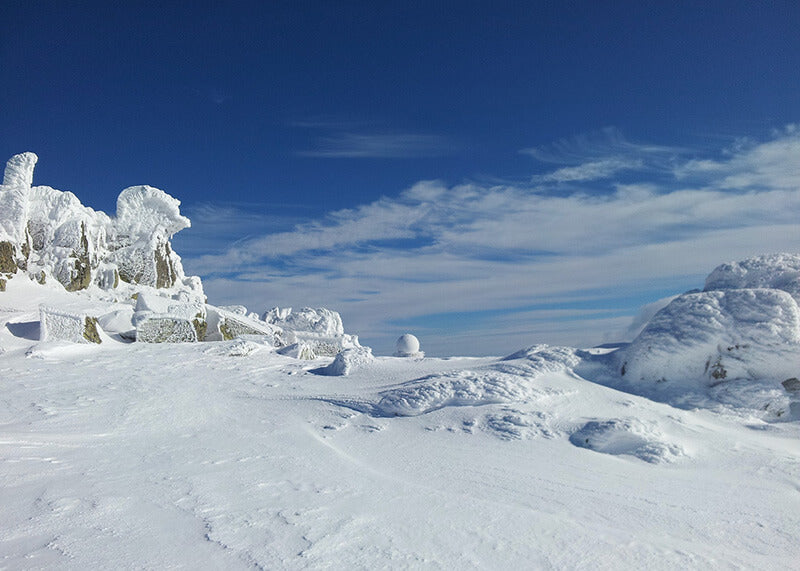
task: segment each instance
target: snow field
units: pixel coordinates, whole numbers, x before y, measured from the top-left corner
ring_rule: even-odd
[[[581,568],[649,568],[790,567],[800,554],[791,532],[800,524],[798,429],[796,423],[772,424],[699,410],[681,410],[583,380],[562,364],[531,375],[530,359],[457,358],[413,360],[379,357],[345,377],[326,377],[310,372],[330,359],[305,362],[279,355],[253,338],[208,344],[52,346],[15,338],[6,327],[0,336],[9,349],[0,363],[3,386],[0,449],[0,562],[10,568],[164,567],[229,568],[411,567],[416,568]],[[512,369],[530,371],[503,400],[452,401],[418,398],[414,416],[393,417],[379,406],[383,397],[420,385],[448,394],[454,380],[486,392],[481,376],[512,382]],[[584,433],[592,439],[590,448],[571,442]],[[539,354],[561,349],[541,348],[526,352],[548,364]]]

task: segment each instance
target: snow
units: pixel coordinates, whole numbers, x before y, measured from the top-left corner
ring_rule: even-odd
[[[82,206],[73,194],[31,185],[35,154],[13,156],[0,189],[0,239],[2,262],[22,263],[0,293],[0,568],[67,569],[146,568],[238,569],[373,568],[473,569],[682,568],[797,568],[800,547],[793,530],[800,529],[800,314],[797,297],[799,256],[781,253],[722,265],[707,278],[706,291],[681,294],[656,312],[630,345],[589,349],[534,344],[504,357],[423,358],[417,339],[402,338],[397,350],[414,358],[378,357],[343,330],[340,314],[328,309],[272,309],[260,319],[242,306],[222,308],[205,304],[199,279],[185,277],[168,237],[188,224],[175,199],[149,186],[123,190],[115,219]],[[134,284],[116,284],[119,273],[141,272]]]
[[[344,330],[341,317],[337,312],[324,308],[313,308],[305,307],[298,311],[294,311],[290,308],[274,308],[263,315],[263,320],[269,323],[290,331],[314,333],[322,336],[335,337],[343,335]]]
[[[408,360],[383,357],[343,378],[312,374],[325,360],[303,363],[250,340],[170,345],[111,343],[49,347],[12,333],[6,323],[28,320],[34,305],[18,303],[0,314],[2,396],[0,450],[0,562],[7,568],[414,568],[793,568],[800,554],[793,530],[800,526],[798,423],[773,423],[703,410],[682,410],[581,379],[569,367],[577,352],[562,348],[534,348],[511,360],[464,358]],[[396,394],[417,383],[437,385],[456,380],[470,394],[505,386],[504,399],[442,402],[425,413],[403,418],[378,414],[379,395]],[[510,373],[525,370],[540,371],[533,377]]]
[[[732,262],[720,265],[706,278],[705,291],[752,288],[763,288],[778,289],[788,292],[800,304],[800,255],[784,253],[759,256],[738,262]]]
[[[318,374],[332,376],[346,376],[352,373],[356,369],[364,367],[374,362],[374,358],[370,347],[355,347],[344,349],[337,353],[332,362],[327,366],[314,370]]]
[[[171,250],[169,240],[177,232],[191,224],[179,211],[179,201],[160,190],[149,186],[128,187],[118,197],[116,218],[83,205],[74,194],[45,186],[31,186],[37,156],[32,153],[23,153],[8,160],[0,193],[0,244],[7,242],[12,251],[13,268],[2,269],[10,274],[22,273],[40,281],[55,280],[71,291],[84,290],[94,286],[107,290],[118,289],[120,298],[132,293],[119,281],[186,294],[203,300],[200,278],[185,276],[179,256]],[[2,260],[4,266],[12,261]]]

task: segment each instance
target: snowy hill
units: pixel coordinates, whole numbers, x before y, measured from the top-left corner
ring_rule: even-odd
[[[721,266],[711,273],[703,291],[680,295],[654,316],[632,343],[617,350],[534,345],[504,357],[430,359],[404,339],[394,357],[376,356],[345,331],[339,315],[330,309],[264,309],[260,316],[240,306],[218,307],[206,303],[199,280],[185,277],[168,237],[188,225],[175,199],[149,186],[123,190],[114,219],[81,206],[74,195],[32,185],[33,154],[13,157],[0,190],[0,217],[3,290],[0,298],[0,567],[12,569],[184,568],[211,569],[355,569],[796,568],[800,550],[793,530],[800,529],[800,312],[798,306],[800,255],[765,256]]]

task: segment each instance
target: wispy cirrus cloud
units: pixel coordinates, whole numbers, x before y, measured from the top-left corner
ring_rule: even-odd
[[[315,148],[297,152],[299,156],[326,158],[393,158],[397,159],[441,156],[453,152],[454,146],[446,137],[431,134],[409,133],[338,133],[332,135],[320,137],[315,140]]]
[[[623,337],[638,306],[701,284],[703,276],[721,262],[766,252],[800,250],[800,170],[785,165],[795,163],[800,149],[800,134],[790,128],[769,141],[741,146],[719,158],[701,159],[672,154],[670,177],[665,177],[667,147],[646,146],[658,165],[647,161],[626,173],[637,181],[624,184],[613,179],[626,162],[642,161],[641,145],[630,149],[617,166],[597,167],[594,175],[554,177],[529,186],[470,184],[451,186],[435,181],[422,181],[392,198],[385,198],[299,225],[290,230],[246,239],[222,254],[186,259],[187,270],[202,274],[211,299],[244,303],[259,311],[275,305],[317,304],[340,309],[349,328],[381,351],[391,351],[391,340],[405,329],[414,329],[438,353],[503,353],[533,342],[586,344]],[[714,161],[695,185],[683,173],[695,169],[697,160]],[[548,186],[568,179],[576,188],[567,195],[548,192]],[[571,157],[577,165],[601,162],[590,145],[590,157]],[[592,192],[600,174],[609,192]]]
[[[671,172],[679,158],[687,153],[687,149],[679,147],[647,144],[632,142],[626,139],[619,130],[610,127],[598,131],[560,140],[547,145],[522,149],[520,153],[530,156],[540,163],[547,165],[566,165],[546,173],[535,175],[531,179],[533,183],[568,183],[608,179],[621,172],[630,171]]]

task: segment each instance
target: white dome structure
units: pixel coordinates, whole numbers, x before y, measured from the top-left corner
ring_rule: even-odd
[[[424,357],[424,353],[420,351],[420,347],[419,340],[414,335],[406,333],[399,337],[396,343],[396,348],[395,357]]]

